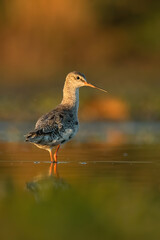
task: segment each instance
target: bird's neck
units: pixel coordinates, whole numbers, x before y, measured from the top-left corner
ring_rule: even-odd
[[[70,108],[74,108],[72,109],[76,111],[76,113],[78,112],[79,102],[79,88],[74,88],[76,87],[70,86],[71,85],[65,83],[63,90],[63,98],[61,104],[65,105]]]

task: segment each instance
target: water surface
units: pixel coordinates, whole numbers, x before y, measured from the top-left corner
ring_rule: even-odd
[[[143,183],[152,184],[159,181],[160,165],[160,156],[159,145],[123,145],[117,146],[106,144],[77,144],[76,146],[72,146],[72,144],[69,144],[60,149],[58,157],[59,161],[57,167],[60,176],[62,177],[72,184],[81,183],[87,181],[91,182],[96,180],[101,181],[110,178],[124,180],[128,182],[132,182],[138,185]],[[10,178],[18,185],[23,187],[26,182],[39,175],[47,176],[50,166],[50,160],[48,152],[37,148],[31,144],[21,143],[0,143],[0,180]]]
[[[158,142],[158,125],[136,125],[130,123],[119,125],[114,128],[114,124],[108,125],[91,125],[88,131],[88,125],[82,126],[82,132],[70,143],[66,144],[60,149],[58,157],[59,161],[57,165],[51,164],[48,152],[37,148],[30,144],[22,142],[23,134],[27,129],[23,126],[16,132],[17,127],[14,124],[10,133],[8,124],[0,130],[1,135],[0,150],[0,209],[1,213],[0,222],[2,239],[35,239],[35,237],[41,239],[50,239],[52,235],[57,239],[133,239],[141,237],[141,239],[159,239],[160,235],[159,227],[160,217],[160,146]],[[90,131],[93,127],[94,131]],[[9,227],[10,231],[6,231]]]

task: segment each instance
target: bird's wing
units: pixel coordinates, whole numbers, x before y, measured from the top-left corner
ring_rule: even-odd
[[[55,109],[39,118],[39,119],[36,124],[35,129],[35,130],[29,133],[26,137],[26,141],[33,141],[35,142],[41,140],[45,135],[52,136],[52,139],[57,139],[64,138],[67,133],[67,135],[69,134],[71,135],[73,131],[73,115],[70,110],[59,107]]]
[[[56,111],[56,109],[40,117],[37,122],[33,131],[28,133],[25,137],[26,137],[26,141],[34,142],[38,142],[42,140],[44,136],[49,135],[47,136],[52,136],[52,138],[56,139],[60,137],[61,137],[60,132],[64,131],[63,130],[63,125],[61,121],[61,116],[60,111]]]
[[[35,128],[35,130],[41,130],[44,134],[53,132],[54,133],[56,134],[58,130],[60,130],[61,129],[63,125],[62,122],[63,118],[60,116],[64,115],[63,112],[59,111],[56,111],[56,109],[42,116],[37,122]]]

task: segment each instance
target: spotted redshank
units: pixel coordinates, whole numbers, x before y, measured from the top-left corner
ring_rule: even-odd
[[[86,78],[81,72],[73,71],[67,75],[64,86],[63,91],[63,98],[61,103],[53,110],[48,113],[41,116],[38,120],[33,131],[28,133],[25,137],[26,137],[26,141],[30,142],[34,144],[38,147],[49,151],[51,160],[51,162],[57,162],[57,154],[61,144],[62,145],[74,137],[77,132],[79,128],[78,116],[79,98],[79,88],[85,86],[95,88],[105,92],[108,92],[95,86],[89,83],[87,83]],[[58,146],[54,154],[54,159],[53,161],[52,150],[54,146]]]

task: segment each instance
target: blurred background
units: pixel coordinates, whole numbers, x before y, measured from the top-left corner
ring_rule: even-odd
[[[26,240],[30,239],[49,240],[53,237],[57,240],[66,239],[89,240],[106,239],[133,240],[137,239],[154,240],[160,239],[160,142],[160,1],[156,0],[40,0],[0,0],[0,214],[0,227],[1,239]],[[54,108],[62,100],[62,90],[66,75],[75,70],[84,73],[89,82],[107,90],[108,94],[89,88],[80,89],[80,130],[74,140],[66,144],[59,152],[59,163],[52,173],[48,153],[24,142],[24,134],[32,130],[38,117]]]
[[[35,121],[41,114],[50,110],[56,106],[61,100],[62,96],[62,89],[66,74],[71,71],[76,70],[82,72],[86,75],[88,82],[95,84],[108,90],[109,96],[92,89],[85,88],[80,91],[81,98],[80,105],[80,119],[83,121],[95,121],[99,120],[120,121],[156,121],[160,120],[160,96],[159,92],[160,82],[160,32],[159,28],[160,24],[160,1],[144,0],[138,1],[120,0],[79,0],[75,1],[71,0],[41,0],[37,1],[25,0],[9,0],[11,1],[0,0],[0,7],[0,121],[10,120],[21,121]]]

